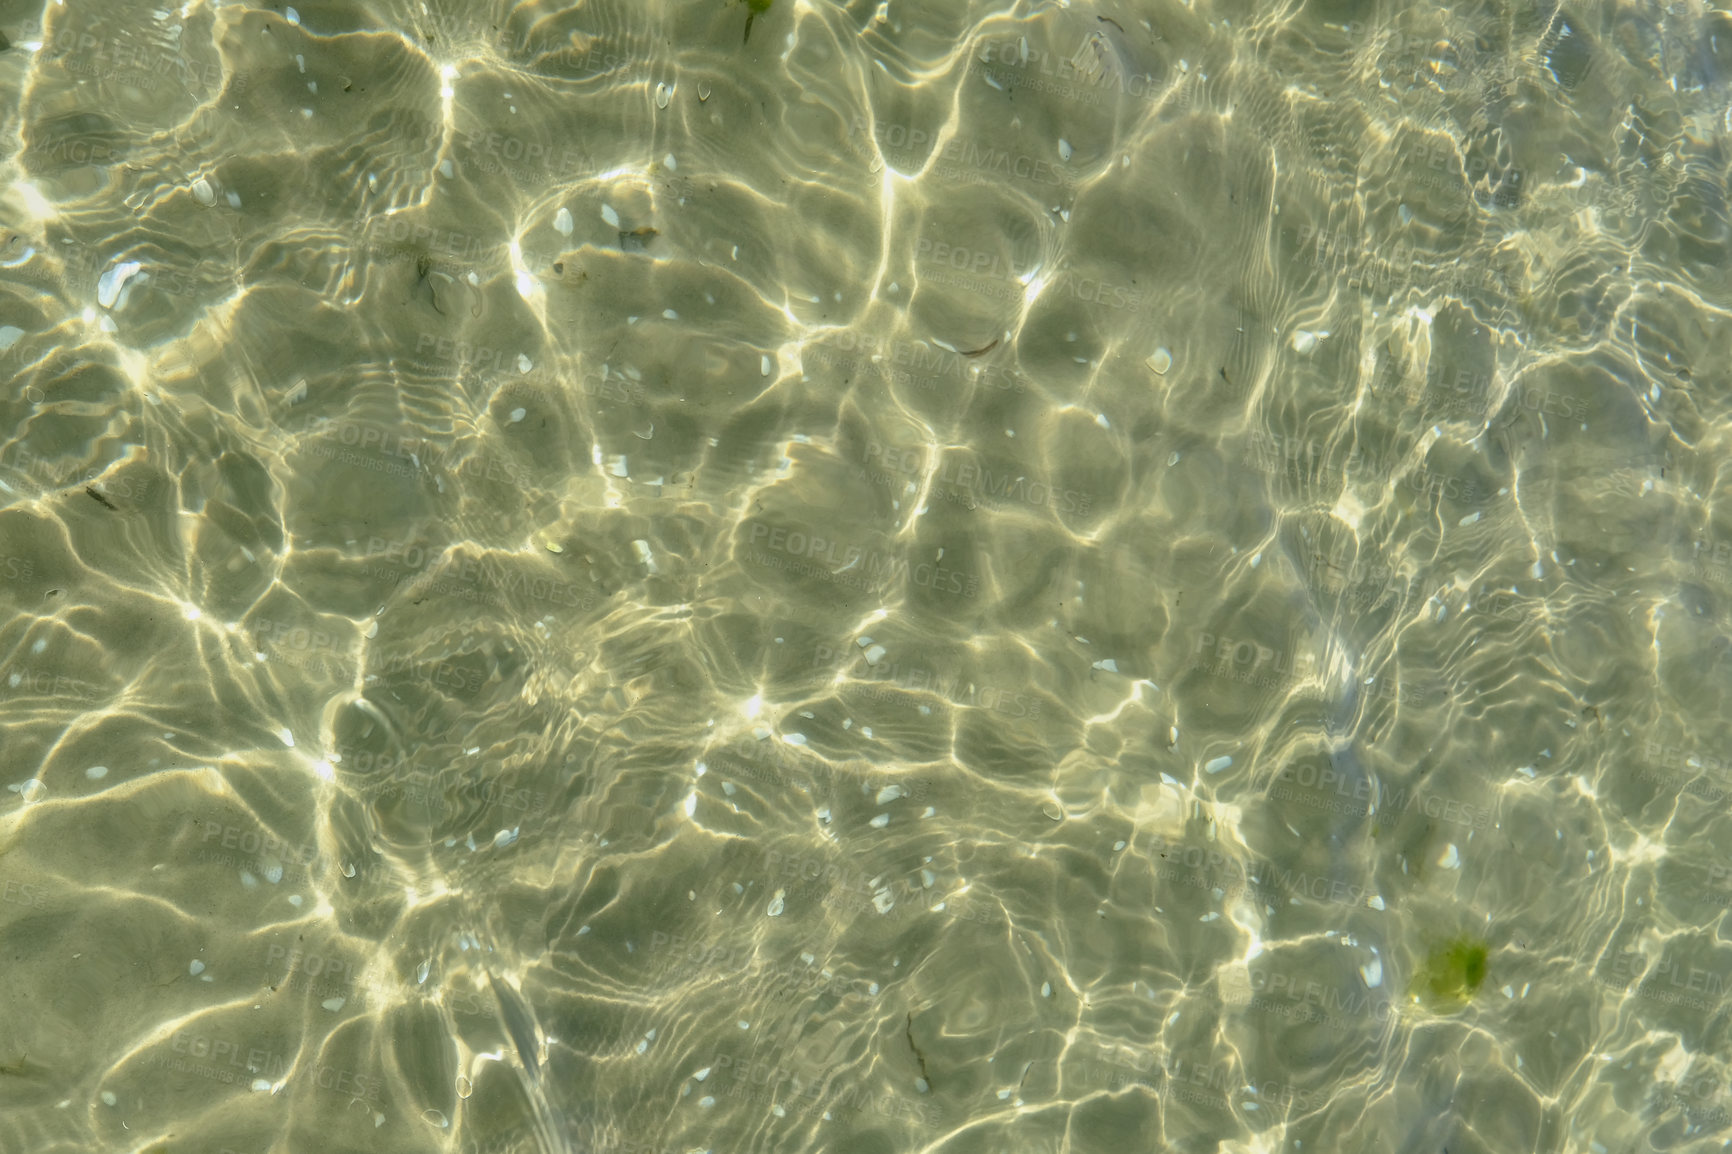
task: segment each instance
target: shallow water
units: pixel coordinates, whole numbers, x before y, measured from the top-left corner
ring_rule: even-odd
[[[0,951],[0,1152],[1362,1151],[1707,1151],[1732,1140],[1732,1056],[1727,1047],[1732,530],[1717,502],[1731,432],[1732,13],[1699,3],[1380,5],[683,3],[132,8],[74,1],[0,16],[7,163],[0,177]]]

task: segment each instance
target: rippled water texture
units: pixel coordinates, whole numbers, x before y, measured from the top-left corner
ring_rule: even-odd
[[[1732,511],[1728,511],[1732,14],[1697,1],[892,3],[809,0],[147,6],[71,0],[1,14],[0,410],[0,1149],[4,1154],[1186,1152],[1717,1151],[1731,1138]]]

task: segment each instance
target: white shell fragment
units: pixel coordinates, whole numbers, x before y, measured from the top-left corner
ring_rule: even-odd
[[[127,281],[139,273],[142,267],[140,263],[135,261],[126,261],[108,270],[100,277],[98,285],[98,304],[105,309],[112,309]]]

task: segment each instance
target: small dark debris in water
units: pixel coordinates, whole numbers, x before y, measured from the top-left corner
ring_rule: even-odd
[[[557,276],[564,276],[564,262],[555,262],[552,266],[552,270]]]
[[[618,236],[621,249],[627,251],[643,251],[647,249],[648,241],[659,235],[658,230],[648,225],[631,231],[621,231]]]
[[[1110,24],[1119,30],[1121,34],[1125,34],[1125,29],[1116,21],[1103,16],[1096,17],[1100,22]]]
[[[345,82],[343,86],[343,91],[347,93],[351,92],[353,88],[353,83],[345,78]]]
[[[982,356],[996,348],[1002,338],[996,338],[984,347],[974,350],[958,350],[960,354],[965,357],[977,357]]]
[[[8,50],[12,47],[12,43],[8,37],[2,32],[0,32],[0,51]]]
[[[1221,366],[1219,370],[1220,378],[1227,384],[1231,385],[1231,382],[1227,374],[1225,367]]]
[[[910,1010],[907,1015],[905,1031],[912,1051],[917,1059],[921,1071],[922,1079],[928,1088],[931,1089],[931,1082],[924,1057],[914,1040],[912,1032],[912,1014]]]
[[[432,306],[441,316],[445,315],[439,302],[437,290],[431,278],[435,271],[433,259],[430,254],[423,252],[417,255],[416,265],[417,275],[416,292],[418,293],[424,289]]]
[[[774,0],[746,0],[749,11],[742,41],[743,45],[748,42],[756,16],[768,11]]]
[[[50,598],[54,598],[60,596],[64,591],[60,589],[56,588],[48,590],[46,596]]]
[[[98,491],[92,486],[86,486],[84,492],[97,501],[106,508],[112,511],[118,511],[118,506],[112,503],[108,498]]]

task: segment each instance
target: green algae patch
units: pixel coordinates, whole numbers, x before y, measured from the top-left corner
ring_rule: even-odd
[[[1446,1010],[1461,1006],[1471,999],[1483,983],[1487,973],[1488,944],[1483,940],[1462,936],[1431,952],[1414,978],[1411,991],[1415,997],[1429,1002],[1434,1009]]]

